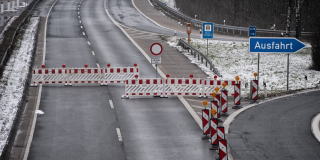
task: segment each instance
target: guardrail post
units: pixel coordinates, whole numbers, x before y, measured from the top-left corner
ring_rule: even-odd
[[[201,63],[203,63],[203,57],[201,57]]]
[[[12,10],[14,10],[15,5],[15,1],[13,0],[12,1]]]
[[[199,53],[198,55],[198,62],[200,60]]]
[[[196,58],[196,53],[194,53],[194,58]]]
[[[17,10],[19,6],[19,0],[17,0]]]

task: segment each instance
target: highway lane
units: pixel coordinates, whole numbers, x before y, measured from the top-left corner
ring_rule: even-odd
[[[245,111],[236,117],[230,127],[230,132],[228,136],[228,142],[231,147],[231,152],[235,160],[236,159],[305,159],[320,159],[320,144],[312,134],[310,124],[313,117],[320,112],[320,91],[315,91],[313,92],[305,93],[282,98],[258,105]]]
[[[107,87],[103,87],[92,85],[82,85],[70,87],[48,86],[44,85],[40,104],[40,108],[45,114],[38,117],[29,155],[29,159],[132,159],[209,159],[216,156],[216,152],[208,149],[209,142],[201,140],[202,131],[178,98],[161,99],[157,98],[133,99],[119,99],[124,92],[124,85],[111,85]],[[48,21],[46,67],[60,67],[63,63],[70,67],[79,67],[86,63],[92,68],[98,63],[103,68],[108,62],[113,66],[132,66],[136,62],[140,68],[141,77],[154,77],[155,70],[142,54],[122,32],[119,28],[114,25],[107,15],[103,7],[104,0],[88,1],[82,1],[78,14],[78,7],[80,0],[59,0],[54,7]],[[123,141],[119,142],[116,128],[120,128]],[[111,109],[108,100],[113,100],[115,109]],[[82,34],[84,30],[86,37]],[[82,24],[84,29],[80,28]]]
[[[132,1],[133,0],[106,0],[108,4],[108,9],[112,17],[118,22],[123,25],[143,31],[144,31],[166,35],[173,36],[175,35],[175,31],[161,27],[157,25],[145,17],[133,6]],[[231,37],[225,38],[215,37],[212,39],[216,40],[231,41],[229,40],[236,41],[243,41],[247,42],[248,40],[241,39],[237,38],[234,38],[230,36]],[[184,32],[177,32],[177,36],[180,37],[187,37],[187,34]],[[200,37],[201,36],[195,34],[191,34],[191,38],[195,38],[199,39]]]

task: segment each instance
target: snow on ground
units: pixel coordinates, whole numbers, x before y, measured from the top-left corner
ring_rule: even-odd
[[[3,36],[4,32],[8,29],[13,21],[17,18],[19,17],[17,16],[13,16],[4,27],[1,33],[0,34],[0,44],[1,44],[3,40]]]
[[[213,63],[223,77],[222,79],[233,80],[238,75],[242,81],[246,81],[254,79],[253,73],[258,71],[258,53],[252,53],[248,52],[249,42],[220,41],[216,40],[209,40],[209,58]],[[279,53],[260,53],[260,81],[259,85],[260,89],[263,89],[263,80],[267,81],[267,88],[268,92],[287,90],[287,54]],[[306,74],[308,77],[307,87],[315,87],[320,80],[320,72],[308,69],[311,63],[311,46],[308,44],[305,48],[296,53],[290,54],[289,83],[289,89],[299,89],[304,88],[305,81],[304,78]],[[212,78],[214,76],[212,72],[203,64],[191,55],[188,51],[177,45],[178,40],[173,37],[170,38],[168,38],[168,44],[176,48],[189,58],[193,64],[194,62]],[[196,49],[199,44],[200,46],[200,51],[205,54],[207,53],[207,40],[195,39],[191,39],[191,43]]]
[[[175,0],[160,0],[161,2],[166,3],[166,5],[172,8],[176,9],[176,4]]]
[[[31,18],[26,30],[23,36],[23,39],[16,43],[16,47],[17,46],[10,58],[3,74],[3,78],[0,81],[0,105],[1,103],[0,110],[0,156],[6,142],[13,123],[14,118],[15,118],[19,103],[22,99],[23,91],[25,86],[24,85],[27,80],[27,77],[32,56],[32,52],[34,47],[36,30],[37,30],[37,25],[39,21],[38,17]]]

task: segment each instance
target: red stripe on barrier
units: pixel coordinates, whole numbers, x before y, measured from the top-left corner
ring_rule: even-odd
[[[47,81],[45,81],[45,83],[50,83]]]
[[[33,74],[35,74],[35,70],[33,70]]]
[[[153,82],[153,84],[157,84],[157,79],[154,79]]]
[[[178,95],[181,95],[181,93],[178,93]]]
[[[88,81],[88,83],[91,83],[91,81]]]
[[[139,95],[143,95],[143,93],[139,93]]]
[[[139,72],[138,67],[136,71]]]
[[[185,93],[185,95],[189,95],[189,93]]]
[[[121,81],[117,81],[117,83],[121,83]]]
[[[45,74],[48,74],[49,72],[47,68],[45,71]]]
[[[174,95],[174,93],[171,93],[171,95]]]
[[[55,81],[52,81],[52,83],[55,83]]]
[[[130,73],[133,73],[134,71],[134,69],[132,68],[130,68]]]
[[[212,80],[210,80],[210,85],[214,85],[214,81]]]
[[[98,69],[94,69],[94,73],[98,73]]]
[[[40,80],[38,83],[42,84],[42,82]]]
[[[78,81],[73,82],[76,83],[78,83]]]
[[[85,83],[85,81],[81,81],[81,83]]]
[[[99,81],[94,81],[94,83],[99,83]]]
[[[148,78],[146,81],[146,84],[150,84],[150,80]]]
[[[120,68],[117,68],[117,73],[120,73]]]
[[[42,74],[42,70],[38,70],[38,74]]]
[[[141,78],[139,81],[139,84],[143,84],[143,80]]]
[[[114,83],[114,81],[110,81],[110,83]],[[133,82],[133,84],[134,84],[134,83]]]
[[[58,74],[62,74],[62,70],[60,69],[58,69]]]
[[[112,67],[110,70],[110,73],[114,73],[114,69]]]
[[[130,80],[132,81],[131,84],[135,84],[135,80]]]
[[[194,84],[198,84],[197,83],[196,79],[193,79],[192,83]]]
[[[135,93],[132,93],[132,95],[135,95]]]
[[[157,95],[157,93],[153,93],[153,95]]]
[[[146,93],[146,95],[150,95],[150,93]]]
[[[127,68],[124,68],[123,71],[125,73],[127,73]]]
[[[232,81],[232,85],[235,85],[235,81]]]
[[[185,82],[185,84],[189,84],[189,79],[186,79]]]
[[[182,84],[182,79],[178,79],[178,84]]]
[[[221,85],[221,81],[219,81],[221,80],[217,81],[217,85]]]
[[[192,93],[192,95],[196,95],[196,93]]]
[[[62,83],[62,81],[58,81],[58,83]]]

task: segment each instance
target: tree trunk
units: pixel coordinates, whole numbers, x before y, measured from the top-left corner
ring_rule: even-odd
[[[296,8],[295,6],[296,12],[296,39],[299,39],[300,41],[301,37],[301,11],[302,5],[304,1],[305,0],[296,0]]]
[[[286,37],[289,37],[290,35],[290,29],[291,21],[292,7],[292,0],[287,0],[287,7],[288,5],[287,10],[287,17],[286,32]]]

